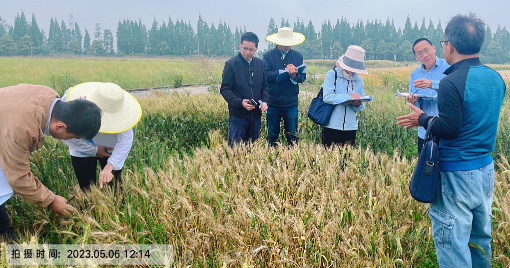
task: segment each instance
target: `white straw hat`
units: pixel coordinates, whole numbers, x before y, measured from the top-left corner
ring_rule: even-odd
[[[273,34],[266,37],[266,40],[275,44],[283,46],[293,46],[298,45],[304,42],[305,38],[303,34],[295,32],[293,32],[293,29],[288,27],[283,27],[278,30],[278,33]]]
[[[127,130],[135,126],[141,118],[142,112],[141,106],[138,102],[131,94],[124,90],[119,86],[113,83],[89,82],[74,86],[68,91],[67,100],[70,101],[76,99],[85,99],[93,102],[102,110],[101,127],[99,131],[101,133],[119,133]]]
[[[368,74],[368,73],[364,64],[365,51],[361,46],[350,45],[344,55],[342,55],[336,63],[336,66],[345,70],[357,73]]]

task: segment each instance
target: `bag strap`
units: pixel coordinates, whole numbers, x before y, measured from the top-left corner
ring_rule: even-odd
[[[431,140],[433,141],[433,135],[431,131],[432,127],[432,126],[437,119],[439,117],[431,117],[433,118],[429,119],[427,128],[424,141],[427,142]]]
[[[337,72],[335,68],[335,66],[333,69],[335,73],[334,86],[334,94],[336,94],[336,86],[337,76]]]

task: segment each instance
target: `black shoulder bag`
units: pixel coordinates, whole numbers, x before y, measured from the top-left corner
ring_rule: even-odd
[[[430,203],[434,198],[440,183],[439,156],[438,145],[434,140],[431,130],[433,124],[437,119],[437,117],[432,117],[429,121],[425,137],[424,145],[415,168],[409,187],[410,192],[413,198],[418,201],[424,203]]]
[[[324,126],[328,125],[330,120],[331,115],[335,107],[336,106],[332,104],[328,104],[323,101],[323,90],[322,86],[317,96],[312,100],[308,112],[308,117],[315,123]],[[337,72],[334,67],[333,69],[335,73],[334,88],[335,95],[336,93],[336,88]]]

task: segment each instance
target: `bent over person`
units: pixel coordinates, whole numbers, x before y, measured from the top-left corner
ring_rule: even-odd
[[[97,180],[96,170],[98,161],[102,170],[99,175],[99,185],[101,189],[104,184],[114,185],[112,179],[115,178],[115,184],[120,187],[121,183],[122,168],[131,149],[133,140],[133,128],[141,118],[142,110],[137,100],[129,93],[116,84],[112,83],[89,82],[80,84],[67,90],[62,100],[71,101],[75,99],[86,99],[91,101],[100,107],[103,112],[101,127],[98,134],[93,139],[71,139],[63,141],[69,148],[73,167],[81,189],[84,191],[88,190]]]
[[[15,239],[15,234],[4,204],[12,195],[14,190],[28,202],[44,207],[49,206],[56,214],[67,215],[71,209],[67,204],[67,200],[63,197],[55,194],[40,182],[31,172],[29,158],[30,154],[42,147],[46,136],[50,135],[55,138],[64,140],[72,138],[93,138],[98,132],[101,125],[101,110],[96,104],[85,100],[77,100],[66,103],[60,100],[57,92],[46,86],[26,84],[0,88],[0,203],[0,240],[8,240]]]
[[[398,118],[398,124],[405,127],[422,126],[426,129],[431,127],[431,132],[439,139],[439,162],[441,183],[431,204],[428,212],[431,219],[434,241],[439,267],[491,267],[491,212],[494,188],[494,164],[491,154],[494,150],[500,112],[506,90],[505,82],[497,72],[481,64],[478,55],[485,37],[485,23],[474,15],[455,15],[446,26],[444,39],[441,43],[445,60],[451,65],[445,72],[446,76],[440,82],[438,92],[438,106],[439,116],[432,126],[427,125],[432,117],[410,104],[409,105],[415,112]],[[470,247],[468,243],[473,243],[482,248],[484,252],[476,248]]]
[[[258,139],[260,133],[261,123],[261,112],[267,111],[267,104],[269,96],[263,61],[255,57],[259,41],[258,37],[253,32],[247,32],[241,36],[241,40],[239,44],[240,50],[239,54],[228,60],[225,64],[221,86],[220,93],[228,104],[229,116],[229,120],[228,139],[231,147],[234,143],[254,141]]]

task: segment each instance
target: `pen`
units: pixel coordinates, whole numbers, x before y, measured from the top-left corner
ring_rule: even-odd
[[[417,92],[421,90],[421,88],[420,88],[412,94],[413,98],[414,96]]]
[[[74,199],[75,197],[76,196],[72,196],[67,202],[68,203]]]

